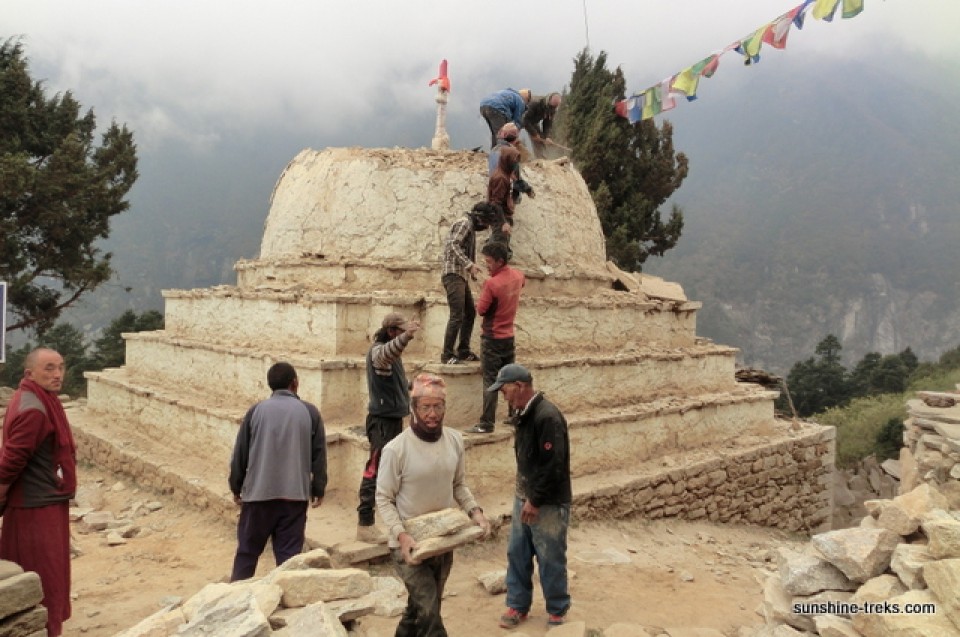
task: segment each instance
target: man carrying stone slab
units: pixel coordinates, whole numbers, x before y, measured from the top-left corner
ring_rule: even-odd
[[[24,365],[24,375],[8,406],[3,422],[2,446],[0,450],[0,515],[4,516],[0,536],[0,559],[16,562],[23,570],[36,572],[42,584],[43,604],[47,611],[46,633],[52,637],[61,636],[63,623],[71,616],[70,573],[69,502],[76,490],[76,448],[69,422],[58,396],[62,386],[65,369],[64,359],[53,349],[39,348],[27,354]]]
[[[373,544],[382,544],[387,538],[375,527],[375,498],[378,470],[383,447],[402,432],[403,419],[410,413],[409,390],[401,356],[406,347],[420,328],[420,323],[414,320],[407,321],[400,313],[392,312],[384,317],[381,328],[376,332],[373,343],[366,356],[366,371],[368,394],[368,412],[365,429],[369,444],[369,455],[363,471],[359,492],[357,540]]]
[[[500,627],[514,628],[527,618],[532,603],[534,558],[537,562],[541,586],[545,599],[549,626],[563,624],[571,602],[567,585],[566,549],[572,491],[570,473],[569,438],[566,420],[557,407],[534,389],[531,373],[522,365],[510,364],[500,369],[495,382],[487,389],[491,392],[501,392],[507,401],[519,414],[515,435],[515,452],[517,463],[516,494],[507,551],[508,557],[506,611],[500,619]]]
[[[277,362],[268,369],[267,380],[273,395],[249,408],[239,428],[230,464],[229,486],[241,510],[238,526],[238,544],[230,581],[252,578],[268,539],[272,540],[273,552],[278,566],[301,552],[304,545],[308,506],[318,507],[322,502],[327,482],[325,430],[319,410],[312,404],[301,400],[297,394],[299,383],[295,368],[287,362]]]
[[[408,591],[408,604],[395,634],[399,637],[443,637],[447,635],[441,616],[441,602],[445,583],[452,567],[453,553],[449,551],[418,561],[412,555],[418,543],[404,525],[404,520],[453,507],[465,510],[475,524],[483,529],[485,535],[489,533],[490,525],[465,482],[464,444],[460,432],[443,427],[446,392],[444,380],[436,376],[424,373],[414,379],[412,394],[413,412],[411,426],[384,447],[377,481],[376,502],[381,519],[389,530],[389,542],[396,568]]]

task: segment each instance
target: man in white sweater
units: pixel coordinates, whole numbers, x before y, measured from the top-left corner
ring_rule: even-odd
[[[452,567],[453,553],[449,552],[417,563],[410,557],[417,541],[404,529],[403,520],[447,508],[459,506],[489,535],[490,525],[465,482],[464,444],[460,432],[443,427],[446,392],[444,380],[436,376],[424,373],[414,379],[411,397],[413,409],[411,426],[384,447],[377,480],[376,502],[381,521],[389,530],[389,541],[398,573],[405,583],[408,593],[408,604],[395,635],[399,637],[447,637],[440,612],[444,585]]]

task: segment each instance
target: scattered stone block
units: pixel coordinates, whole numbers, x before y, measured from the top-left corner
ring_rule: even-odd
[[[849,528],[816,535],[811,538],[812,545],[850,579],[856,582],[863,582],[884,572],[889,565],[893,550],[901,541],[900,536],[886,529]]]
[[[83,516],[82,521],[83,528],[89,531],[101,531],[106,529],[109,523],[113,521],[114,519],[113,513],[108,511],[94,511]]]
[[[175,634],[179,637],[208,637],[212,635],[229,635],[237,637],[267,637],[273,633],[266,616],[260,611],[255,597],[250,590],[242,590],[233,595],[229,595],[220,600],[220,603],[201,609],[190,622],[180,627]]]
[[[3,618],[0,622],[0,636],[5,637],[11,637],[32,636],[36,634],[46,637],[47,633],[46,629],[46,625],[48,614],[46,608],[41,605],[23,611],[9,617]]]
[[[24,572],[0,580],[0,618],[7,617],[31,608],[39,604],[43,598],[42,586],[39,576],[33,572]]]
[[[17,575],[21,574],[25,571],[19,565],[14,562],[4,560],[0,560],[0,580],[2,580]]]
[[[908,493],[895,497],[880,513],[877,520],[880,526],[888,529],[902,536],[910,535],[918,530],[921,520],[929,514],[933,509],[944,509],[948,507],[947,499],[933,487],[928,484],[924,483]]]
[[[506,585],[505,581],[506,575],[506,569],[484,573],[478,576],[479,581],[488,594],[495,595],[506,592]]]
[[[960,585],[960,559],[949,559],[927,563],[923,568],[923,579],[939,601],[938,609],[943,611],[953,622],[960,633]]]
[[[960,558],[960,521],[953,519],[932,516],[921,523],[924,534],[928,537],[928,552],[936,559]]]
[[[314,568],[331,568],[331,558],[328,552],[322,548],[316,548],[292,557],[272,571],[270,575],[280,572],[292,570],[302,570]]]
[[[891,458],[881,462],[881,469],[889,475],[898,480],[901,478],[901,474],[900,461]]]
[[[642,627],[638,625],[619,622],[610,625],[603,630],[603,637],[653,637],[650,633]]]
[[[390,554],[390,548],[385,544],[369,544],[364,542],[354,541],[349,541],[336,544],[331,549],[331,555],[334,561],[340,565],[354,565],[363,563],[382,558]]]
[[[887,574],[883,574],[869,580],[862,585],[853,595],[852,600],[862,604],[864,602],[880,602],[902,594],[908,591],[906,587],[897,576]]]
[[[341,623],[346,623],[367,615],[374,614],[376,607],[376,603],[373,597],[378,593],[374,591],[359,598],[348,599],[331,601],[326,603],[334,615],[338,618]]]
[[[855,630],[851,620],[833,615],[816,615],[814,619],[816,631],[820,637],[862,637],[860,633]]]
[[[778,551],[779,572],[782,586],[789,595],[811,595],[826,590],[854,591],[857,587],[856,583],[852,582],[838,569],[831,563],[819,556],[799,553],[781,547]]]
[[[313,637],[348,637],[347,631],[329,605],[323,602],[315,602],[285,615],[286,626],[272,634],[278,637],[299,637],[305,635],[309,635]]]
[[[93,512],[95,509],[88,507],[71,507],[69,510],[69,518],[70,522],[77,522],[81,520],[86,515]]]
[[[919,589],[926,588],[922,573],[924,565],[932,561],[932,557],[924,545],[899,544],[895,549],[891,559],[890,568],[909,589]]]
[[[782,587],[779,577],[770,574],[763,585],[763,596],[760,612],[768,624],[789,624],[803,631],[811,631],[815,626],[809,617],[793,614],[792,609],[792,598]]]
[[[124,545],[128,542],[122,535],[116,532],[111,532],[106,535],[107,546],[117,546]]]
[[[362,597],[373,590],[373,583],[369,574],[363,570],[352,568],[342,569],[295,571],[281,572],[274,579],[274,583],[280,586],[283,591],[281,602],[284,607],[303,607],[319,601],[331,601],[339,599]]]
[[[889,605],[896,604],[901,610],[901,614],[881,613],[861,613],[852,617],[853,627],[863,635],[871,637],[924,637],[956,635],[959,630],[943,612],[928,615],[914,614],[902,614],[906,604],[937,604],[939,600],[928,590],[910,590],[902,595],[885,600]]]
[[[165,608],[144,619],[132,627],[119,633],[113,637],[166,637],[177,634],[178,628],[186,622],[180,608]]]

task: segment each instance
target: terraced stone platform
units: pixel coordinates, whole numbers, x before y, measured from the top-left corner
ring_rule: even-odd
[[[330,149],[300,153],[284,171],[274,193],[259,257],[237,263],[238,285],[206,289],[165,291],[165,330],[126,335],[126,366],[88,374],[88,405],[76,415],[82,452],[97,462],[140,475],[136,478],[229,517],[235,515],[226,487],[227,465],[237,426],[250,404],[267,396],[266,371],[277,360],[288,360],[299,369],[302,397],[319,405],[327,427],[331,497],[351,527],[353,502],[367,448],[362,432],[366,401],[364,356],[383,315],[394,310],[419,319],[424,327],[403,355],[408,375],[424,370],[443,375],[448,384],[447,426],[467,428],[479,417],[482,387],[479,364],[452,366],[438,364],[448,309],[439,276],[442,242],[450,225],[485,192],[485,154],[396,149]],[[524,170],[539,196],[518,206],[513,265],[528,276],[516,322],[517,359],[532,370],[536,384],[560,406],[569,419],[577,510],[584,516],[674,516],[747,521],[794,529],[816,528],[830,519],[830,472],[833,462],[832,429],[775,420],[774,393],[734,380],[737,349],[696,337],[696,313],[701,304],[686,299],[680,287],[652,277],[623,273],[606,262],[598,218],[583,181],[570,163],[535,161]],[[502,426],[491,436],[467,435],[468,480],[493,512],[508,513],[514,470],[511,429]]]

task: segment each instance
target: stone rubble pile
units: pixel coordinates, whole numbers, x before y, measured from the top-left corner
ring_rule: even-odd
[[[899,463],[884,463],[883,469],[893,477],[899,477],[899,495],[862,502],[866,513],[857,526],[814,535],[801,551],[779,549],[779,573],[766,578],[760,611],[766,623],[753,637],[788,637],[792,636],[851,637],[941,636],[960,635],[960,485],[954,472],[960,449],[960,408],[955,407],[957,395],[920,391],[920,399],[908,402],[910,416],[904,424],[904,446]],[[887,489],[875,467],[867,466],[866,473],[873,489]]]
[[[896,460],[886,460],[880,464],[874,456],[868,456],[849,469],[838,469],[834,471],[832,529],[846,528],[858,525],[860,520],[867,514],[864,502],[880,498],[885,499],[893,498],[897,493],[900,482],[900,463]]]
[[[262,578],[230,583],[209,584],[187,600],[171,604],[121,633],[117,637],[215,636],[230,637],[253,637],[269,635],[331,637],[348,635],[347,629],[357,618],[370,614],[392,617],[401,614],[406,604],[406,592],[399,579],[392,577],[374,577],[364,570],[356,568],[333,568],[330,556],[325,549],[315,549],[291,559]]]
[[[907,402],[908,417],[904,424],[904,446],[901,450],[900,465],[916,469],[905,472],[901,479],[908,486],[930,481],[940,485],[957,485],[960,478],[960,408],[957,404],[960,394],[937,392],[918,392],[919,398]],[[951,486],[951,493],[957,487]]]

